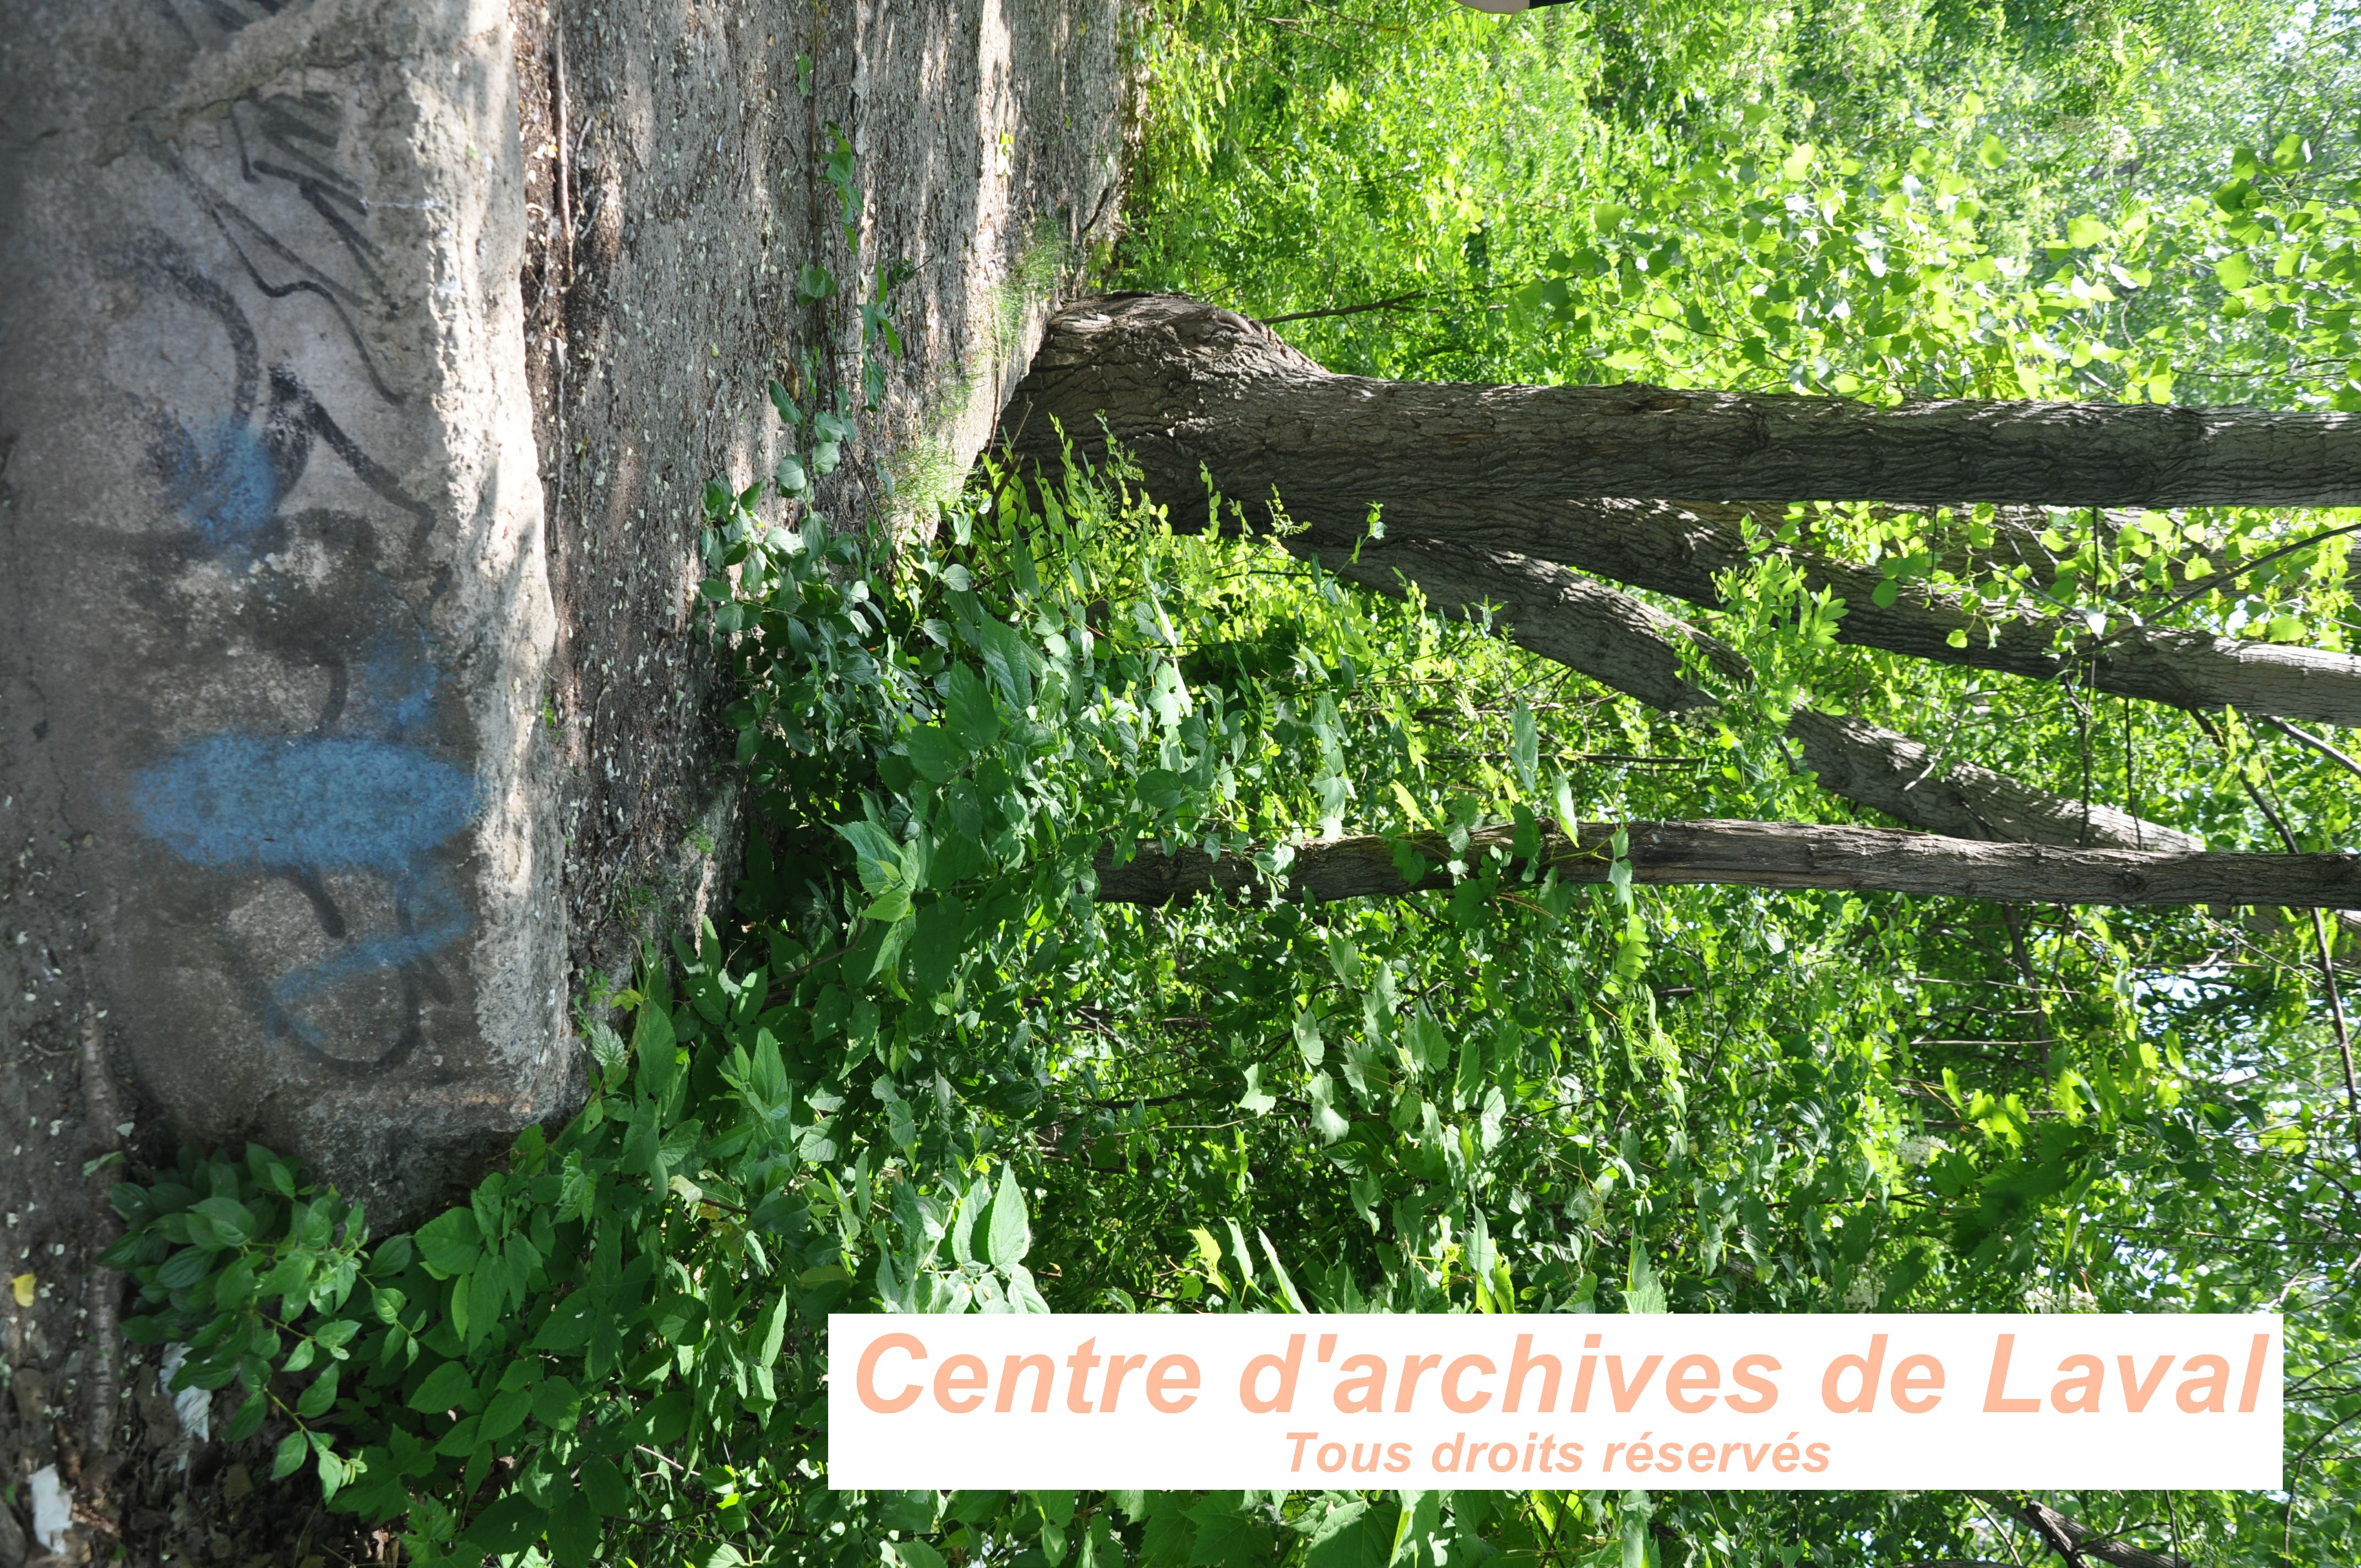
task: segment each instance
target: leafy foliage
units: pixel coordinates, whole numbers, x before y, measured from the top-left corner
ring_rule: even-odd
[[[425,1559],[538,1552],[555,1561],[943,1561],[1008,1554],[1193,1565],[1534,1553],[1566,1561],[1763,1562],[1799,1539],[1828,1563],[1969,1552],[1980,1515],[1945,1496],[871,1496],[826,1489],[820,1331],[828,1310],[1452,1310],[2004,1309],[2078,1293],[2105,1306],[2288,1304],[2298,1312],[2297,1375],[2343,1354],[2350,1308],[2277,1281],[2290,1243],[2333,1268],[2340,1198],[2319,1164],[2334,1123],[2218,1086],[2217,1071],[2302,1027],[2301,998],[2235,976],[2187,1002],[2141,993],[2140,973],[2191,933],[2114,931],[2086,912],[2034,938],[2059,972],[2042,1091],[1991,1055],[2029,1048],[2003,1031],[1953,1049],[1953,993],[1993,995],[1980,914],[1843,896],[1560,886],[1512,858],[1468,865],[1454,893],[1313,909],[1267,898],[1152,912],[1095,905],[1097,849],[1152,838],[1256,853],[1342,817],[1398,831],[1505,817],[1741,812],[1788,787],[1725,743],[1726,765],[1662,769],[1587,760],[1650,753],[1678,732],[1565,700],[1564,681],[1481,630],[1348,592],[1259,542],[1173,535],[1107,477],[1042,495],[1013,482],[986,491],[884,578],[846,535],[762,525],[730,491],[716,494],[712,550],[737,573],[735,652],[747,683],[741,753],[788,828],[742,891],[740,932],[680,948],[588,1032],[600,1065],[589,1104],[555,1138],[533,1131],[465,1206],[371,1247],[351,1217],[261,1154],[123,1191],[131,1265],[158,1306],[138,1332],[193,1345],[187,1379],[246,1376],[289,1464],[315,1454],[336,1508],[401,1523]],[[2285,1239],[2191,1268],[2174,1238],[2263,1212]],[[2236,1499],[2181,1498],[2186,1530],[2246,1540]],[[2350,1410],[2334,1392],[2296,1401],[2308,1435]],[[2091,1497],[2082,1517],[2112,1522],[2142,1503]]]
[[[1502,1553],[1571,1568],[1885,1563],[2011,1552],[1985,1500],[1941,1494],[847,1494],[826,1487],[820,1330],[829,1310],[2283,1310],[2290,1315],[2290,1494],[2055,1497],[2080,1520],[2224,1565],[2361,1558],[2354,1471],[2355,1207],[2329,1039],[2295,948],[2195,912],[2128,915],[1719,888],[1564,887],[1518,852],[1455,861],[1450,892],[1307,908],[1279,896],[1292,841],[1335,831],[1454,833],[1543,817],[1828,817],[1837,806],[1790,767],[1780,729],[1796,704],[1940,722],[1946,752],[2236,845],[2277,844],[2265,805],[2311,845],[2350,841],[2350,783],[2281,736],[2108,708],[2083,692],[1911,663],[1835,642],[1842,604],[1803,595],[1773,547],[1783,532],[2092,634],[2134,615],[2344,646],[2349,564],[2339,516],[2048,517],[2004,556],[2008,519],[1811,506],[1763,516],[1714,625],[1757,673],[1708,719],[1674,722],[1523,654],[1484,628],[1348,589],[1261,540],[1175,533],[1110,471],[1043,485],[987,468],[940,523],[886,559],[808,510],[875,383],[807,360],[771,392],[796,451],[765,482],[707,488],[704,601],[740,692],[729,716],[761,823],[730,918],[648,959],[635,988],[585,1003],[591,1097],[562,1130],[528,1133],[464,1204],[389,1239],[266,1153],[199,1160],[116,1190],[145,1341],[186,1345],[182,1386],[243,1389],[237,1424],[426,1562],[1011,1563],[1016,1568],[1454,1568]],[[2220,59],[2244,26],[2230,10],[2029,11],[2003,49],[1972,7],[1870,6],[1856,38],[1833,6],[1563,7],[1522,30],[1433,8],[1207,4],[1165,8],[1127,265],[1132,278],[1280,313],[1416,293],[1411,305],[1298,323],[1306,349],[1342,369],[1541,380],[1630,378],[1842,392],[2182,397],[2196,384],[2293,404],[2345,395],[2306,361],[2348,356],[2352,216],[2324,135],[2246,157],[2204,192],[2153,182],[2069,203],[2059,179],[2105,129],[2039,120],[2034,88],[2077,82],[2088,107],[2210,99],[2203,70],[2161,99],[2125,60]],[[1094,864],[1143,840],[1255,860],[1256,895],[1152,911],[1100,905]],[[863,346],[892,352],[888,270],[861,307]],[[1920,93],[1963,60],[1979,104]],[[851,303],[816,266],[803,293],[815,313]]]

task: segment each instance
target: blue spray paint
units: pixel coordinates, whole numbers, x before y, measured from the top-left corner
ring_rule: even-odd
[[[432,956],[467,934],[472,920],[443,857],[482,806],[475,773],[439,758],[428,744],[443,677],[421,623],[375,565],[368,565],[364,604],[338,609],[391,623],[344,663],[344,696],[312,733],[269,735],[236,729],[203,736],[133,775],[131,805],[144,833],[189,864],[219,873],[291,877],[312,899],[336,949],[319,960],[264,979],[263,1025],[273,1036],[318,1048],[323,1031],[302,1014],[346,984],[398,970],[413,1015],[397,1021],[392,1042],[340,1042],[333,1060],[345,1068],[390,1066],[416,1040],[415,995],[421,984],[439,992]],[[236,302],[161,236],[145,269],[214,315],[228,334],[237,365],[226,414],[197,431],[159,414],[148,456],[164,499],[201,552],[280,602],[301,587],[266,565],[294,526],[281,510],[317,443],[330,449],[360,482],[408,519],[420,543],[434,515],[345,433],[287,366],[269,368],[267,404],[255,418],[261,375],[255,334]],[[324,881],[326,875],[378,877],[391,896],[393,929],[350,935]],[[353,1048],[372,1049],[373,1062],[356,1061]]]
[[[169,502],[214,557],[240,567],[252,562],[258,546],[276,521],[281,494],[280,477],[262,435],[242,421],[227,418],[219,421],[209,438],[195,437],[178,425],[151,454]]]
[[[364,738],[269,737],[226,732],[203,738],[135,776],[135,803],[147,832],[194,865],[324,872],[371,871],[397,876],[473,820],[477,808],[475,779],[413,745]]]

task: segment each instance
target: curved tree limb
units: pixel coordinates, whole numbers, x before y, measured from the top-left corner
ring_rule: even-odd
[[[1507,553],[1426,542],[1392,545],[1382,555],[1313,543],[1295,535],[1287,545],[1337,575],[1399,598],[1412,580],[1439,611],[1469,618],[1488,610],[1492,625],[1518,645],[1667,712],[1701,711],[1713,699],[1683,675],[1685,648],[1735,681],[1752,678],[1744,661],[1715,639],[1617,590],[1555,565]],[[2076,800],[2031,787],[1972,762],[1947,762],[1920,741],[1859,718],[1802,710],[1787,729],[1819,784],[1843,799],[1937,834],[1989,841],[2191,852],[2204,849],[2202,839],[2103,804]],[[2261,910],[2248,923],[2268,932],[2284,924],[2277,910]],[[2361,916],[2346,911],[2335,916],[2349,934],[2361,937]]]
[[[1510,641],[1661,710],[1675,714],[1710,708],[1717,701],[1684,674],[1683,652],[1741,682],[1752,677],[1744,659],[1718,640],[1618,590],[1558,566],[1505,552],[1427,541],[1406,542],[1378,553],[1306,542],[1299,537],[1286,540],[1289,548],[1335,576],[1399,598],[1403,577],[1414,582],[1436,609],[1457,618],[1475,619],[1488,606]]]
[[[2235,706],[2247,712],[2361,728],[2361,656],[2152,626],[2121,626],[2103,639],[2061,641],[2057,618],[2021,611],[1989,612],[1955,594],[1901,585],[1891,606],[1879,606],[1874,597],[1884,580],[1880,571],[1793,546],[1784,548],[1806,588],[1844,599],[1838,640],[1931,662],[1986,669],[2043,682],[2070,676],[2103,692],[2196,710]],[[1513,550],[1710,608],[1723,608],[1718,576],[1749,567],[1754,560],[1729,508],[1697,512],[1667,502],[1561,499],[1510,501],[1486,512],[1455,499],[1386,508],[1389,532]],[[1290,493],[1289,515],[1322,529]]]
[[[2189,1560],[2175,1553],[2150,1551],[2098,1532],[2034,1498],[2017,1499],[1993,1494],[1981,1494],[1988,1502],[2024,1521],[2048,1547],[2070,1563],[2110,1564],[2112,1568],[2194,1568]]]

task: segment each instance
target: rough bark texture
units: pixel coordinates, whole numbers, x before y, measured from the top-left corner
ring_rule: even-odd
[[[1788,733],[1798,741],[1801,760],[1829,792],[1921,829],[1963,838],[2054,845],[2191,852],[2205,848],[2200,836],[2146,820],[2115,807],[2044,792],[1973,763],[1944,761],[1920,741],[1862,720],[1804,710],[1791,719]],[[2332,961],[2339,970],[2361,972],[2361,912],[2346,909],[2332,912],[2340,933]],[[2284,929],[2285,916],[2268,906],[2252,912],[2245,923],[2259,936],[2276,936]]]
[[[2017,1501],[1993,1499],[2030,1525],[2050,1551],[2066,1560],[2108,1564],[2113,1568],[2193,1568],[2188,1559],[2173,1552],[2151,1551],[2129,1542],[2104,1536],[2035,1498]]]
[[[2223,708],[2361,726],[2361,656],[2307,648],[2250,641],[2170,629],[2125,628],[2105,638],[2077,637],[2061,646],[2057,620],[2026,613],[1983,614],[1956,596],[1915,587],[1900,588],[1894,605],[1880,607],[1872,598],[1883,579],[1878,570],[1791,548],[1785,553],[1812,591],[1832,590],[1846,602],[1839,640],[1934,662],[1989,669],[2042,681],[2068,676],[2104,692],[2188,708]],[[1389,530],[1521,552],[1711,608],[1722,604],[1716,574],[1744,569],[1752,564],[1735,519],[1721,510],[1702,513],[1665,502],[1585,499],[1510,500],[1489,510],[1453,500],[1389,509]]]
[[[2142,416],[2137,430],[2235,430],[2286,420],[2285,439],[2361,453],[2361,418],[2166,409],[2092,410],[2081,405],[1931,404],[1894,411],[1828,400],[1588,388],[1544,389],[1383,382],[1329,374],[1256,322],[1193,301],[1129,294],[1078,302],[1059,315],[1003,421],[1025,456],[1055,463],[1060,430],[1095,457],[1112,437],[1138,460],[1149,492],[1185,518],[1203,506],[1205,477],[1257,527],[1268,521],[1274,497],[1313,543],[1351,546],[1377,506],[1388,538],[1361,546],[1362,561],[1382,572],[1388,555],[1423,539],[1514,553],[1714,608],[1721,602],[1716,576],[1751,565],[1734,508],[1618,498],[1768,493],[1756,482],[1719,486],[1719,442],[1777,452],[1784,432],[1809,427],[1812,450],[1829,453],[1828,477],[1783,493],[1798,499],[1891,496],[1836,462],[1858,442],[1866,465],[1894,443],[1926,445],[1941,482],[1916,494],[1949,502],[1983,499],[2072,503],[2081,490],[2011,489],[2018,450],[2040,448],[2060,475],[2112,476],[2103,413]],[[2134,630],[2059,651],[2055,622],[2028,615],[1985,616],[1945,595],[1906,589],[1891,608],[1874,604],[1879,572],[1805,552],[1790,552],[1809,585],[1843,597],[1842,640],[1929,660],[2048,679],[2069,675],[2107,692],[2202,709],[2234,704],[2247,712],[2361,726],[2361,657],[2170,630]],[[2224,456],[2224,485],[2245,485],[2254,465]],[[2142,502],[2135,488],[2099,488],[2092,500]],[[1994,481],[1980,488],[1959,470],[1991,462]],[[1550,457],[1596,449],[1619,455],[1617,463]],[[2251,500],[2283,498],[2260,479]],[[1689,416],[1716,437],[1691,439]]]
[[[1628,856],[1634,883],[1879,892],[2005,902],[2158,906],[2201,905],[2336,908],[2361,902],[2361,853],[2276,855],[2054,849],[1841,825],[1701,820],[1628,823]],[[1484,855],[1511,855],[1512,828],[1477,829],[1455,851],[1442,835],[1368,836],[1291,845],[1283,868],[1285,897],[1321,903],[1356,896],[1393,896],[1455,886],[1450,861],[1472,866]],[[1142,845],[1126,860],[1104,853],[1096,863],[1100,902],[1158,905],[1209,894],[1250,894],[1264,879],[1253,858]],[[1566,883],[1608,883],[1615,824],[1591,823],[1570,834],[1543,830],[1539,857]],[[1406,880],[1395,857],[1406,846],[1428,869]]]
[[[1932,504],[1971,501],[2064,506],[2340,505],[2361,503],[2361,415],[2175,406],[1928,400],[1882,410],[1851,400],[1672,389],[1642,385],[1546,388],[1380,380],[1326,373],[1246,317],[1170,296],[1112,295],[1073,313],[1052,332],[1038,367],[1048,377],[1087,377],[1110,392],[1115,435],[1132,443],[1191,436],[1175,422],[1208,419],[1235,431],[1228,457],[1243,480],[1230,493],[1257,500],[1290,481],[1350,492],[1384,475],[1388,492],[1367,500],[1551,499],[1573,494],[1651,498],[1857,499]]]
[[[1493,623],[1514,643],[1659,709],[1677,713],[1712,707],[1717,699],[1688,678],[1683,663],[1709,665],[1736,679],[1748,674],[1744,661],[1719,641],[1629,596],[1554,565],[1503,552],[1428,541],[1404,541],[1379,553],[1313,543],[1290,539],[1290,547],[1338,576],[1401,598],[1405,579],[1417,585],[1431,606],[1449,615],[1476,620],[1489,609]]]
[[[2112,848],[2192,854],[2206,846],[2197,835],[2148,821],[2103,803],[2080,801],[2041,791],[1974,763],[1946,761],[1921,741],[1857,718],[1805,710],[1791,719],[1788,732],[1798,743],[1801,759],[1825,789],[1930,832],[1960,838],[2080,848]]]

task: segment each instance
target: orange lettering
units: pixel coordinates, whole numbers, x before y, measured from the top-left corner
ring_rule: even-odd
[[[1462,1376],[1472,1370],[1488,1376],[1496,1371],[1494,1365],[1485,1356],[1471,1354],[1455,1359],[1445,1372],[1443,1386],[1443,1398],[1448,1408],[1457,1413],[1471,1413],[1484,1408],[1492,1398],[1490,1392],[1479,1392],[1471,1397],[1462,1394],[1460,1387]]]
[[[972,1354],[957,1354],[947,1359],[939,1369],[932,1387],[938,1406],[953,1414],[971,1413],[982,1406],[983,1399],[980,1390],[987,1386],[988,1376],[984,1364]]]
[[[1997,1334],[1983,1407],[1985,1413],[2018,1413],[2034,1411],[2039,1408],[2039,1399],[2032,1398],[2017,1398],[2006,1396],[2004,1390],[2015,1337],[2014,1333]]]
[[[873,1382],[878,1361],[887,1350],[899,1350],[919,1361],[928,1355],[921,1342],[910,1334],[895,1332],[880,1336],[866,1347],[856,1367],[856,1389],[862,1404],[872,1412],[892,1414],[906,1409],[921,1395],[922,1384],[910,1383],[902,1392],[889,1398],[879,1396]]]
[[[1716,1363],[1707,1356],[1693,1354],[1676,1360],[1667,1371],[1664,1390],[1667,1400],[1675,1409],[1686,1414],[1701,1413],[1712,1406],[1719,1391],[1719,1371]]]

